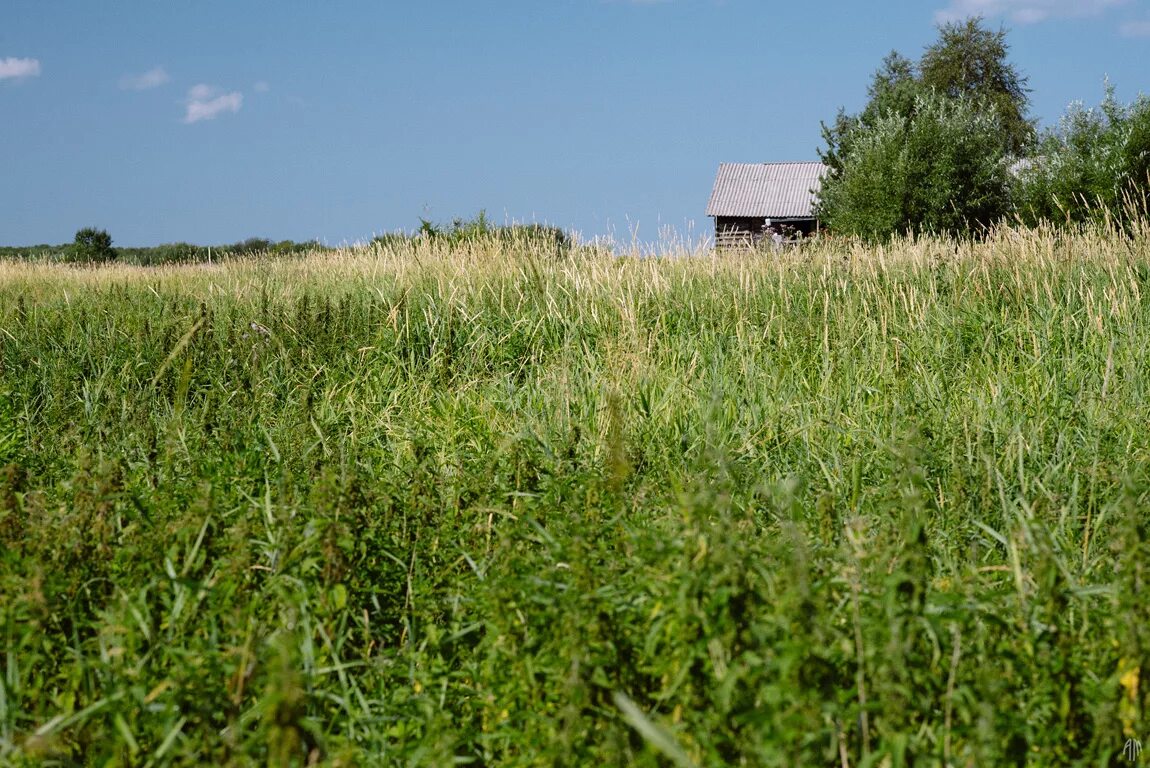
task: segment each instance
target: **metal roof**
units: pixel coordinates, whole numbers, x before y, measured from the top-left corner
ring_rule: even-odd
[[[707,208],[707,216],[736,216],[782,218],[808,218],[813,216],[812,209],[826,166],[818,162],[790,162],[786,163],[721,163]]]

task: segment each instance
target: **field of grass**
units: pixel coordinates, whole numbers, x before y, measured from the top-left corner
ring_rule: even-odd
[[[80,268],[0,261],[0,765],[622,765],[875,766],[1104,765],[1119,762],[1127,738],[1150,740],[1150,375],[1150,227],[1132,234],[1003,231],[976,245],[920,240],[879,248],[832,244],[771,255],[687,253],[660,259],[534,252],[530,246],[405,244],[209,266]]]

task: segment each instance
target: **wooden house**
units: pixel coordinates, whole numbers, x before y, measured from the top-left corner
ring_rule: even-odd
[[[786,163],[721,163],[707,208],[707,216],[715,218],[715,238],[717,246],[753,244],[777,231],[788,241],[807,236],[819,228],[813,209],[822,178],[828,169],[820,162],[790,162]]]

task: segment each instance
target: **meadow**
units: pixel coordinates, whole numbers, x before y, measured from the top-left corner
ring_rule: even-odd
[[[1150,740],[1150,514],[1150,377],[1150,224],[1129,229],[999,229],[980,242],[922,238],[875,246],[831,241],[771,254],[686,251],[652,259],[575,249],[563,256],[528,242],[404,242],[209,265],[88,267],[0,261],[0,763],[11,765],[551,765],[946,766],[1118,764],[1128,739]]]

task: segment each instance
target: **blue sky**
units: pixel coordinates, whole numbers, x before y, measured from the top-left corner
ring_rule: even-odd
[[[0,245],[68,242],[80,226],[105,227],[120,246],[170,242],[227,243],[253,236],[344,243],[418,225],[420,216],[443,222],[485,210],[492,219],[549,222],[591,236],[652,240],[665,230],[706,232],[705,203],[719,162],[817,159],[820,121],[862,107],[870,75],[891,48],[914,59],[936,36],[936,23],[978,13],[1008,28],[1013,60],[1031,79],[1033,116],[1050,125],[1073,99],[1097,104],[1107,75],[1125,102],[1150,89],[1150,0],[892,0],[888,2],[769,2],[746,0],[425,0],[125,1],[6,0],[0,8]]]

